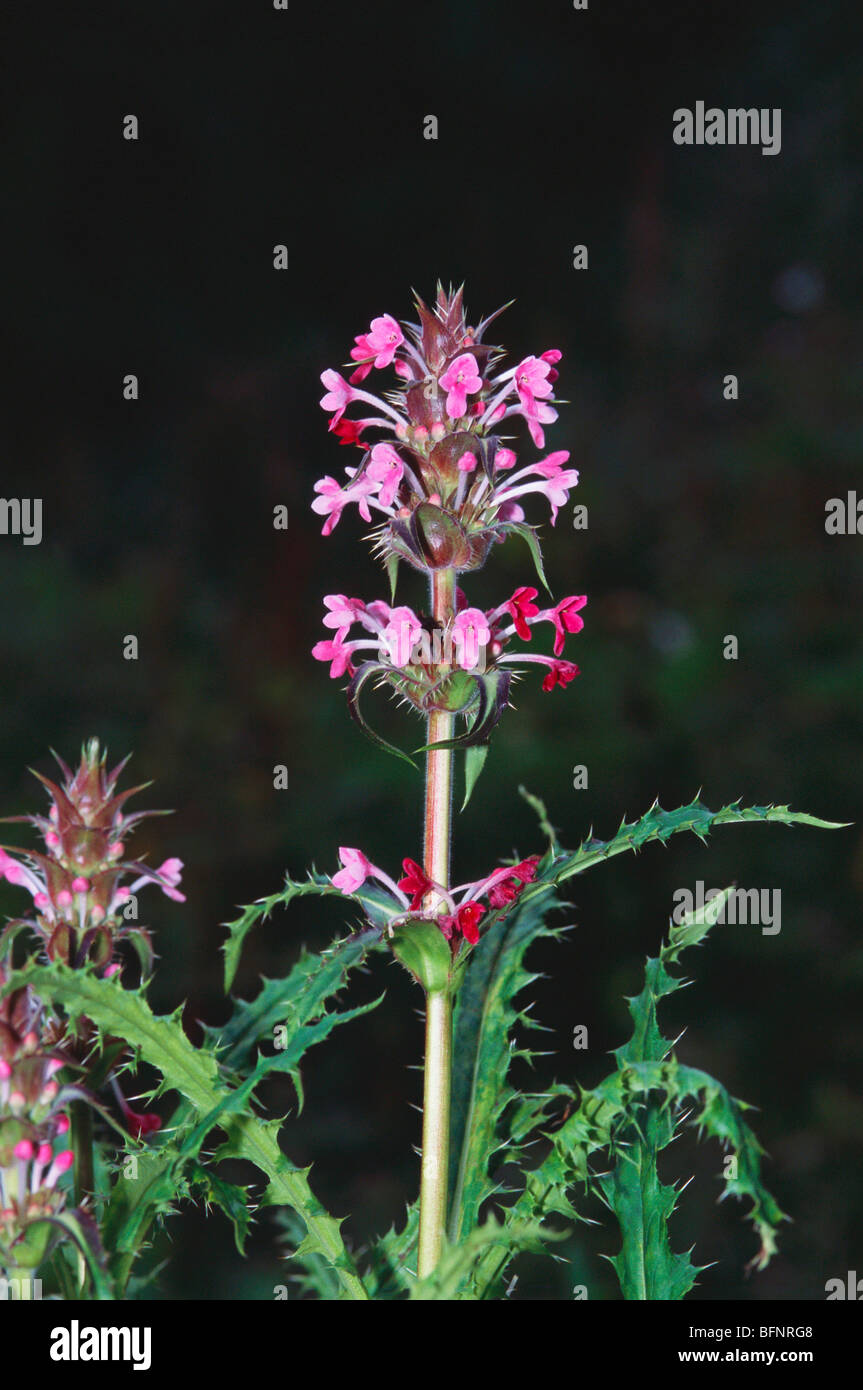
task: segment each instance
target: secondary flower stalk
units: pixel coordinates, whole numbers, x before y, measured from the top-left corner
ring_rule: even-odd
[[[29,926],[49,960],[111,978],[124,968],[118,949],[127,941],[136,951],[144,978],[151,973],[153,953],[148,930],[137,922],[137,894],[152,883],[173,901],[185,901],[179,888],[183,864],[173,856],[155,868],[128,856],[127,841],[140,820],[159,812],[127,813],[126,803],[142,786],[118,792],[117,784],[127,759],[109,771],[98,740],[91,740],[83,749],[75,772],[57,756],[62,775],[60,784],[36,773],[51,798],[47,814],[10,817],[8,821],[32,825],[41,836],[45,850],[0,846],[0,877],[30,894],[30,912],[11,923],[0,944],[7,956],[16,931]],[[39,1035],[34,1022],[22,1044],[10,1053],[9,1033],[0,1016],[0,1170],[11,1160],[2,1135],[12,1133],[16,1139],[14,1175],[0,1176],[0,1238],[17,1245],[41,1210],[47,1220],[63,1205],[56,1179],[67,1167],[74,1167],[75,1201],[82,1208],[94,1191],[92,1099],[81,1087],[64,1087],[61,1094],[68,1109],[58,1119],[59,1130],[30,1108],[29,1128],[19,1131],[3,1121],[4,1105],[9,1107],[18,1130],[22,1121],[17,1097],[28,1092],[11,1081],[9,1069],[22,1068],[32,1079],[40,1057],[32,1055]],[[96,1031],[88,1019],[80,1017],[62,1033],[62,1053],[46,1051],[40,1065],[46,1075],[64,1063],[99,1073],[103,1047],[116,1066],[126,1047],[121,1038],[106,1039],[94,1049]],[[139,1139],[159,1128],[161,1122],[156,1115],[140,1115],[130,1109],[109,1071],[129,1132]],[[69,1145],[48,1162],[47,1147],[59,1133],[68,1133]],[[58,1085],[50,1079],[39,1094],[39,1106]],[[28,1005],[39,1016],[38,1000]]]
[[[49,959],[58,959],[77,968],[90,964],[109,974],[120,968],[115,956],[117,945],[127,938],[139,955],[145,976],[152,966],[152,949],[146,928],[135,924],[137,914],[128,910],[141,889],[153,883],[174,901],[186,901],[179,889],[183,861],[173,856],[154,869],[139,860],[127,858],[126,842],[139,821],[161,812],[146,811],[127,814],[125,804],[142,786],[118,792],[116,784],[128,758],[109,771],[97,740],[91,740],[84,748],[75,773],[55,754],[64,778],[60,785],[36,772],[52,800],[47,815],[29,815],[6,818],[7,822],[29,823],[41,833],[45,852],[0,845],[0,877],[30,893],[33,915],[19,919],[37,934]]]

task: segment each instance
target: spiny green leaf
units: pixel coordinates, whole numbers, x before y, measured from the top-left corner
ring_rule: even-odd
[[[329,896],[356,903],[371,923],[383,928],[392,910],[392,899],[384,890],[373,884],[365,883],[355,893],[348,895],[334,887],[329,877],[311,871],[306,881],[294,881],[287,874],[285,888],[244,908],[241,917],[226,925],[229,935],[221,948],[225,957],[225,990],[229,991],[235,977],[243,944],[249,931],[260,923],[268,919],[274,909],[279,906],[287,907],[294,898],[310,895]],[[366,933],[361,931],[362,940],[367,940]]]
[[[408,1207],[401,1231],[393,1227],[386,1234],[372,1243],[363,1277],[371,1299],[378,1300],[390,1300],[399,1298],[409,1293],[416,1280],[417,1252],[419,1228],[419,1204],[418,1199]]]
[[[483,769],[488,755],[489,744],[468,747],[465,751],[464,767],[465,771],[465,793],[461,808],[462,812],[466,809],[477,781]]]
[[[539,798],[528,791],[524,786],[520,785],[518,789],[520,797],[534,810],[538,817],[541,831],[545,834],[549,842],[550,852],[555,856],[559,851],[558,839],[556,831],[549,821],[545,803]]]
[[[742,807],[736,802],[714,813],[697,799],[691,803],[672,812],[665,811],[657,803],[637,821],[628,823],[624,819],[616,834],[606,842],[590,836],[575,853],[565,851],[556,856],[544,874],[544,878],[560,882],[624,851],[637,851],[652,840],[666,841],[673,835],[682,831],[691,831],[703,839],[717,826],[743,823],[774,822],[789,825],[799,824],[820,828],[843,828],[844,823],[826,821],[801,812],[794,812],[787,806],[764,806]]]
[[[251,1223],[248,1190],[223,1179],[208,1167],[193,1160],[189,1167],[189,1181],[192,1188],[200,1190],[206,1203],[216,1205],[229,1219],[234,1227],[236,1248],[241,1256],[245,1254],[245,1243]]]
[[[599,1179],[600,1188],[617,1219],[622,1235],[621,1252],[609,1259],[617,1275],[624,1298],[630,1300],[666,1301],[682,1299],[693,1287],[699,1270],[692,1262],[688,1252],[674,1253],[669,1242],[668,1223],[677,1202],[676,1188],[660,1182],[657,1164],[659,1154],[674,1137],[674,1124],[668,1112],[655,1101],[650,1101],[639,1128],[631,1127],[629,1144],[621,1137],[612,1172]]]
[[[284,1044],[271,1054],[260,1054],[252,1072],[237,1086],[237,1094],[245,1099],[250,1097],[261,1081],[271,1074],[286,1073],[291,1076],[297,1091],[301,1111],[304,1103],[304,1094],[299,1069],[299,1062],[309,1048],[329,1036],[335,1027],[367,1013],[379,1005],[384,995],[380,995],[377,999],[349,1010],[326,1012],[313,1022],[286,1026]]]
[[[457,1000],[454,1024],[450,1183],[451,1201],[449,1230],[452,1241],[462,1240],[478,1222],[481,1205],[495,1190],[488,1173],[490,1162],[507,1139],[497,1134],[500,1118],[515,1094],[506,1077],[512,1057],[511,1033],[519,1017],[512,1000],[534,978],[523,969],[522,960],[528,945],[540,935],[555,936],[545,918],[558,903],[552,885],[546,884],[543,892],[524,902],[524,894],[508,913],[502,913],[486,928],[473,955]]]
[[[362,964],[369,952],[380,940],[379,929],[368,927],[334,943],[320,953],[310,953],[303,949],[299,959],[285,978],[273,980],[263,979],[259,993],[251,1002],[236,1000],[233,1015],[221,1028],[204,1030],[219,1048],[222,1064],[235,1069],[244,1066],[255,1054],[257,1047],[265,1041],[273,1042],[274,1028],[284,1026],[289,1038],[293,1032],[321,1015],[328,999],[343,987],[351,970]],[[338,892],[326,884],[313,886],[316,892]],[[293,894],[287,888],[278,900],[287,902]],[[306,885],[296,885],[299,892],[307,891]]]
[[[467,1237],[458,1244],[447,1243],[432,1274],[412,1284],[410,1294],[411,1301],[451,1301],[462,1300],[475,1301],[477,1296],[472,1287],[472,1276],[479,1259],[490,1251],[504,1249],[511,1254],[526,1250],[542,1251],[545,1240],[555,1239],[555,1234],[544,1228],[537,1221],[503,1226],[492,1216],[484,1224],[473,1229]]]
[[[180,1151],[180,1135],[162,1132],[145,1148],[129,1149],[116,1166],[114,1180],[102,1219],[102,1231],[118,1296],[124,1297],[134,1263],[143,1246],[154,1220],[175,1211],[177,1203],[187,1192],[182,1172],[183,1162]],[[196,1112],[190,1110],[189,1123]],[[129,1164],[129,1158],[134,1159],[134,1166]]]
[[[30,964],[10,975],[3,987],[4,993],[29,983],[39,996],[64,1006],[72,1018],[86,1016],[112,1035],[124,1037],[143,1059],[162,1072],[166,1086],[179,1091],[197,1111],[207,1129],[217,1122],[227,1138],[214,1157],[215,1162],[227,1157],[247,1159],[269,1179],[261,1205],[290,1205],[306,1225],[308,1243],[338,1270],[343,1297],[362,1300],[368,1297],[340,1235],[340,1223],[328,1214],[314,1196],[308,1182],[308,1170],[297,1169],[282,1152],[278,1144],[279,1121],[263,1122],[250,1113],[230,1113],[243,1098],[220,1077],[215,1059],[208,1050],[195,1048],[183,1031],[178,1011],[171,1015],[154,1016],[141,992],[126,990],[115,979],[106,980],[57,962],[47,965]]]
[[[676,1120],[666,1092],[661,1099],[651,1095],[644,1097],[644,1104],[631,1107],[631,1123],[617,1131],[613,1170],[599,1180],[600,1190],[617,1218],[622,1238],[621,1253],[611,1257],[625,1300],[669,1301],[682,1299],[691,1289],[699,1272],[687,1253],[672,1251],[667,1225],[677,1203],[677,1188],[661,1183],[658,1170],[659,1155],[675,1137]],[[703,907],[687,915],[676,930],[674,948],[647,962],[645,987],[640,995],[627,1001],[633,1021],[633,1037],[614,1054],[626,1085],[634,1064],[663,1062],[672,1044],[662,1036],[657,1019],[657,1001],[681,986],[681,979],[670,976],[665,966],[688,946],[701,943],[718,919],[731,890],[727,889]]]
[[[378,674],[383,675],[391,671],[391,668],[379,662],[367,661],[360,665],[349,684],[347,692],[347,702],[350,715],[372,742],[386,752],[406,762],[416,770],[417,765],[410,756],[378,735],[367,722],[360,709],[359,698],[363,688],[371,677]]]
[[[528,544],[537,574],[547,593],[551,596],[551,592],[545,574],[541,548],[536,529],[524,523],[508,522],[499,525],[497,529],[508,535],[515,535],[520,537]]]
[[[300,1265],[304,1273],[290,1275],[291,1279],[302,1291],[315,1293],[318,1299],[324,1301],[335,1301],[339,1299],[340,1288],[336,1272],[318,1253],[304,1249],[305,1229],[300,1219],[288,1208],[281,1208],[278,1213],[277,1220],[292,1248],[285,1256],[286,1260]],[[370,1289],[370,1297],[375,1297],[374,1292]],[[364,1275],[364,1281],[368,1286],[368,1278]]]
[[[737,1161],[737,1177],[725,1176],[725,1194],[748,1198],[752,1206],[748,1215],[762,1242],[753,1264],[762,1269],[775,1249],[775,1227],[784,1216],[760,1180],[760,1146],[742,1117],[743,1106],[709,1075],[677,1064],[658,1028],[656,1002],[686,982],[668,971],[686,947],[700,943],[719,916],[731,889],[672,927],[658,958],[647,960],[643,993],[628,1001],[633,1021],[633,1038],[616,1052],[617,1069],[596,1088],[571,1097],[571,1110],[546,1137],[551,1147],[542,1162],[523,1174],[523,1188],[502,1215],[505,1224],[545,1219],[554,1214],[571,1219],[578,1217],[571,1200],[574,1190],[596,1185],[589,1166],[593,1154],[608,1152],[616,1166],[605,1198],[618,1201],[625,1244],[616,1261],[631,1290],[638,1288],[638,1232],[647,1232],[657,1281],[664,1281],[665,1293],[650,1292],[650,1297],[681,1297],[688,1280],[697,1274],[686,1256],[676,1257],[666,1243],[667,1221],[675,1199],[673,1192],[655,1181],[655,1164],[649,1154],[669,1141],[658,1129],[663,1114],[671,1124],[670,1109],[695,1100],[698,1107],[688,1122],[732,1149]],[[482,1254],[474,1272],[474,1286],[481,1297],[498,1290],[511,1256],[501,1251]],[[654,1091],[662,1095],[653,1121],[648,1103]],[[529,906],[528,892],[539,892],[541,885],[531,885],[521,898],[522,910]],[[642,1221],[636,1219],[634,1203],[641,1202]],[[533,1118],[528,1110],[526,1124],[529,1131]]]

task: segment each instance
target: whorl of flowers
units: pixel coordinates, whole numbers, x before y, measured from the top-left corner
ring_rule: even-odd
[[[490,544],[524,521],[523,498],[540,493],[549,501],[553,524],[579,474],[566,466],[570,453],[558,450],[523,466],[499,430],[507,421],[524,420],[535,448],[544,449],[544,426],[556,420],[553,389],[561,353],[554,348],[505,368],[502,349],[481,341],[496,313],[472,329],[466,322],[461,290],[447,295],[440,287],[434,311],[417,298],[418,323],[400,325],[389,314],[373,320],[369,333],[357,335],[351,356],[358,364],[348,379],[331,369],[320,377],[326,390],[320,404],[331,415],[330,428],[342,442],[364,449],[359,467],[346,467],[347,483],[328,476],[316,483],[313,509],[325,517],[323,534],[330,535],[346,506],[357,505],[363,519],[370,523],[372,510],[385,519],[376,534],[378,552],[385,557],[403,558],[422,571],[451,567],[461,572],[478,568],[486,559]],[[397,387],[377,396],[359,385],[372,371],[393,368]],[[351,419],[346,412],[357,405],[374,413]]]
[[[389,313],[373,319],[368,331],[355,336],[350,375],[324,371],[322,407],[330,414],[330,428],[342,442],[363,450],[358,466],[346,468],[347,482],[328,476],[316,483],[313,510],[325,517],[323,533],[329,536],[347,507],[356,505],[364,521],[380,523],[372,533],[376,551],[387,567],[393,592],[400,559],[428,575],[447,570],[460,574],[483,566],[492,544],[516,534],[528,544],[541,581],[545,582],[536,530],[526,522],[522,502],[536,493],[549,501],[552,525],[578,479],[566,451],[554,451],[533,462],[520,462],[505,428],[522,421],[535,448],[545,448],[544,427],[556,420],[554,389],[561,352],[552,348],[506,368],[502,348],[482,342],[495,313],[474,328],[466,320],[461,289],[446,294],[440,285],[433,311],[417,298],[418,323],[399,324]],[[554,606],[539,608],[536,588],[524,584],[490,610],[471,606],[459,588],[449,614],[428,616],[408,607],[330,593],[324,600],[326,637],[312,648],[314,657],[329,664],[332,679],[347,676],[350,713],[370,732],[359,712],[358,695],[369,678],[386,685],[422,715],[437,710],[462,714],[470,727],[458,742],[484,742],[509,700],[514,665],[544,665],[543,690],[566,685],[580,673],[577,664],[562,659],[565,636],[580,631],[585,595],[569,595]],[[507,650],[513,637],[530,643],[534,624],[547,621],[554,626],[553,654]],[[396,386],[374,395],[364,384],[373,372],[392,370]]]
[[[331,877],[332,884],[346,895],[353,895],[369,880],[381,885],[386,892],[386,900],[377,904],[386,915],[389,935],[400,924],[423,917],[435,922],[456,950],[463,940],[474,946],[479,938],[479,922],[489,909],[496,911],[509,907],[536,875],[539,856],[532,856],[516,864],[501,866],[481,879],[448,888],[430,878],[420,864],[408,857],[402,860],[403,877],[396,882],[357,848],[341,847],[338,852],[342,868]],[[424,906],[431,899],[435,905],[427,912]]]

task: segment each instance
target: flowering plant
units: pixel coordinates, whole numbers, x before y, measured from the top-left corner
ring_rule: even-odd
[[[724,1193],[744,1200],[759,1243],[752,1264],[762,1269],[772,1256],[783,1214],[762,1183],[760,1149],[739,1103],[711,1075],[681,1063],[656,1018],[660,1001],[684,983],[675,971],[681,953],[705,940],[733,890],[676,919],[629,1007],[634,1028],[608,1076],[590,1091],[566,1080],[535,1094],[514,1088],[511,1061],[533,1057],[521,1034],[532,1025],[520,997],[533,978],[523,960],[536,940],[562,932],[549,924],[563,883],[618,854],[689,829],[702,838],[722,824],[774,822],[826,827],[833,824],[779,805],[707,807],[699,799],[671,813],[655,805],[604,841],[590,834],[575,851],[563,848],[539,798],[524,794],[538,814],[544,847],[454,885],[450,876],[454,764],[461,757],[466,806],[518,677],[540,664],[546,694],[571,685],[580,669],[564,652],[584,626],[585,594],[539,600],[547,586],[537,525],[523,509],[543,498],[553,526],[579,479],[566,451],[545,452],[545,429],[557,419],[555,390],[561,353],[552,347],[508,366],[502,349],[485,341],[496,314],[471,327],[459,292],[439,288],[431,309],[418,299],[416,324],[380,314],[355,340],[345,371],[324,370],[322,404],[337,442],[356,451],[343,483],[329,474],[316,484],[313,506],[330,538],[347,508],[356,507],[389,579],[389,601],[330,593],[323,598],[325,635],[312,652],[345,687],[349,712],[371,738],[411,764],[415,758],[375,734],[360,707],[367,682],[385,687],[424,722],[424,833],[422,847],[400,846],[401,869],[376,865],[359,847],[343,846],[331,875],[313,872],[243,910],[224,942],[226,991],[231,991],[245,936],[275,909],[302,895],[325,895],[361,912],[363,924],[318,955],[303,953],[283,978],[265,980],[253,1001],[235,1000],[229,1021],[193,1045],[176,1013],[154,1016],[146,996],[154,959],[149,933],[137,923],[137,896],[150,884],[181,905],[181,861],[171,857],[154,869],[127,854],[127,841],[145,813],[131,813],[97,742],[88,743],[75,773],[61,761],[62,784],[40,777],[51,799],[48,814],[19,818],[41,834],[44,850],[0,847],[0,876],[30,896],[29,915],[11,920],[0,938],[0,1266],[23,1286],[36,1271],[67,1297],[123,1298],[155,1224],[195,1196],[219,1207],[233,1223],[241,1252],[254,1209],[279,1207],[304,1292],[326,1299],[492,1299],[506,1296],[519,1252],[544,1249],[560,1235],[554,1219],[578,1220],[584,1199],[598,1195],[619,1226],[620,1248],[612,1260],[625,1299],[680,1299],[693,1287],[699,1269],[673,1247],[669,1224],[678,1194],[659,1180],[657,1157],[685,1123],[717,1139],[734,1160],[723,1165]],[[300,1062],[311,1047],[380,1002],[343,1008],[333,1002],[360,964],[383,952],[398,959],[425,994],[426,1033],[420,1189],[404,1220],[359,1255],[281,1146],[290,1125],[262,1118],[258,1087],[274,1073],[290,1075],[303,1102]],[[536,573],[489,609],[472,604],[461,586],[512,537],[523,544]],[[156,1072],[143,1112],[133,1112],[119,1084],[144,1062]],[[428,599],[395,604],[401,562],[426,580]],[[226,1180],[221,1164],[245,1159],[266,1182],[262,1192]],[[533,650],[534,627],[551,626],[551,652]],[[153,1104],[169,1092],[175,1099],[164,1117]],[[378,373],[391,374],[383,391],[367,389]]]

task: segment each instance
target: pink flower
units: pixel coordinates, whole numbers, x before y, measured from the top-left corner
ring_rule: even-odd
[[[561,361],[562,353],[556,349],[547,350],[541,354],[541,359],[550,364],[551,369],[548,374],[548,381],[552,383],[558,379],[559,373],[554,369],[557,362]]]
[[[515,368],[514,381],[521,405],[526,416],[535,418],[537,414],[537,401],[552,396],[552,385],[548,379],[551,371],[550,362],[530,355]]]
[[[364,883],[373,870],[373,866],[364,854],[358,849],[347,847],[339,847],[339,858],[343,868],[330,878],[333,886],[345,893],[353,893]]]
[[[458,654],[458,663],[464,670],[473,670],[479,663],[480,649],[488,643],[491,635],[488,620],[485,613],[481,609],[468,607],[459,612],[453,623],[452,635]]]
[[[537,596],[538,592],[536,588],[526,586],[517,589],[507,602],[506,607],[512,616],[517,635],[523,640],[531,641],[531,634],[527,622],[528,617],[536,617],[539,611],[538,607],[533,601]]]
[[[378,443],[372,448],[370,461],[365,476],[380,485],[378,499],[386,507],[392,506],[399,485],[404,473],[404,463],[397,451],[390,445],[385,443]]]
[[[392,362],[398,349],[404,341],[404,336],[398,323],[391,315],[386,314],[372,319],[370,331],[367,337],[368,346],[375,355],[374,366],[378,369],[384,368]]]
[[[557,375],[550,362],[557,350],[550,350],[549,354],[545,354],[541,357],[528,356],[514,370],[512,379],[520,401],[520,411],[526,420],[531,437],[538,448],[544,447],[544,434],[541,426],[557,420],[557,412],[545,402],[552,394],[552,382]]]
[[[440,387],[447,392],[446,408],[448,416],[455,419],[464,416],[467,411],[466,395],[475,393],[481,389],[482,379],[478,371],[475,357],[470,353],[465,353],[458,356],[450,365],[439,380]]]
[[[524,510],[517,502],[505,501],[499,507],[497,511],[497,520],[519,523],[525,520],[525,514]],[[500,537],[503,541],[506,537]]]
[[[577,485],[579,477],[577,470],[560,470],[550,477],[545,487],[536,489],[545,495],[550,504],[551,510],[551,525],[556,524],[559,509],[568,503],[569,490]]]
[[[176,901],[186,901],[185,895],[176,890],[181,880],[183,867],[183,861],[175,856],[164,861],[155,871],[166,883],[159,883],[165,895]]]
[[[326,608],[330,610],[323,620],[323,625],[329,628],[342,629],[344,633],[354,624],[365,610],[365,604],[361,600],[338,594],[325,596],[323,601]]]
[[[559,508],[567,503],[569,491],[578,484],[579,475],[576,469],[566,469],[562,466],[570,458],[569,451],[555,451],[542,460],[526,467],[506,480],[503,486],[498,487],[496,497],[502,502],[510,502],[520,496],[535,492],[543,494],[551,504],[552,524],[556,523]],[[538,475],[544,481],[538,481],[534,475]]]
[[[540,426],[555,422],[558,417],[557,411],[541,402],[537,402],[535,415],[524,412],[529,432],[534,443],[537,448],[543,448],[545,444],[544,430]]]
[[[551,619],[555,625],[554,654],[559,657],[563,652],[566,633],[576,633],[582,630],[584,625],[583,619],[579,615],[579,610],[584,607],[587,601],[587,596],[570,596],[561,601],[551,613]]]
[[[354,398],[354,393],[348,382],[337,372],[331,369],[327,369],[321,375],[320,380],[326,389],[326,393],[320,400],[321,407],[326,411],[334,411],[332,426],[338,424],[347,406]]]
[[[24,866],[0,849],[0,875],[12,884],[20,886],[27,886],[27,870]]]
[[[162,889],[163,893],[174,901],[186,902],[185,896],[178,891],[177,886],[180,882],[183,863],[179,858],[169,858],[155,870],[148,870],[132,883],[126,891],[130,895],[136,893],[145,883],[155,883]],[[111,907],[113,911],[125,890],[118,889],[114,896]]]
[[[313,511],[327,518],[321,533],[328,536],[339,521],[342,512],[348,500],[340,483],[335,479],[328,475],[315,483],[314,490],[320,494],[311,504]]]
[[[422,630],[422,625],[413,610],[405,605],[390,609],[388,620],[381,637],[382,642],[386,647],[387,653],[392,664],[400,668],[409,664],[413,647]]]
[[[329,661],[331,665],[329,674],[331,679],[340,678],[346,671],[352,673],[352,666],[351,661],[352,647],[344,643],[344,630],[339,630],[331,641],[319,641],[312,649],[312,654],[315,659],[323,661]]]
[[[563,470],[563,465],[571,458],[568,450],[558,450],[550,453],[543,459],[529,466],[528,472],[536,473],[546,478],[553,478],[559,476]],[[567,470],[573,472],[576,470]]]
[[[475,470],[477,466],[477,457],[472,451],[466,451],[458,458],[458,469],[464,472],[471,472]]]
[[[389,620],[391,612],[390,606],[383,600],[374,600],[367,605],[366,612],[377,625],[385,625]]]
[[[357,503],[363,521],[369,522],[371,518],[367,499],[377,491],[378,484],[365,476],[343,487],[329,475],[315,483],[314,490],[320,494],[311,504],[313,510],[327,518],[322,529],[322,535],[329,535],[335,527],[340,519],[344,507],[352,503]]]
[[[350,382],[359,383],[369,374],[373,366],[379,370],[393,363],[396,351],[405,340],[402,331],[396,320],[387,313],[372,320],[369,333],[355,336],[355,345],[350,354],[352,360],[360,364],[351,375]]]
[[[351,374],[350,383],[358,384],[366,378],[372,370],[374,354],[368,340],[368,334],[355,335],[355,347],[351,349],[350,358],[359,364]]]
[[[507,470],[513,467],[517,461],[517,457],[514,451],[506,446],[498,448],[494,456],[494,467],[495,471],[502,471]]]

